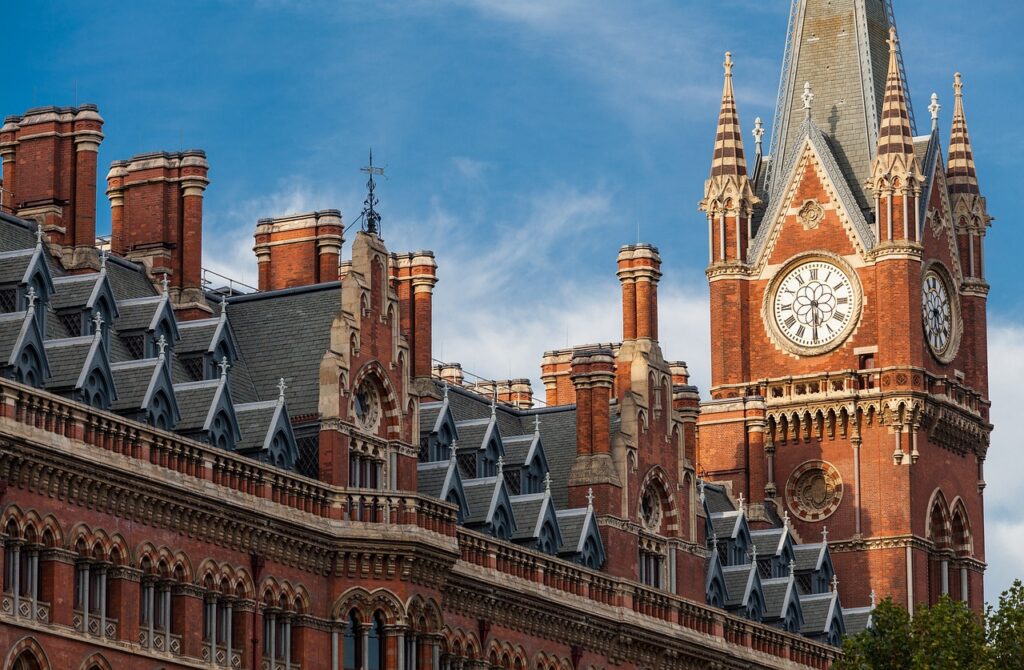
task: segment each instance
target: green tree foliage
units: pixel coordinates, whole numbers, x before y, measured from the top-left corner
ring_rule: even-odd
[[[844,641],[843,657],[832,666],[834,670],[1024,670],[1024,587],[1018,579],[1010,589],[1000,596],[998,608],[989,606],[983,618],[963,603],[944,597],[933,607],[920,607],[912,620],[905,610],[887,598],[876,607],[872,614],[873,627]]]

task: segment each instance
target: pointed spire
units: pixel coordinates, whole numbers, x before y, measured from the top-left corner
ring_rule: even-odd
[[[908,156],[913,156],[913,142],[910,118],[905,90],[899,64],[898,42],[895,27],[890,27],[889,46],[889,59],[885,91],[880,124],[877,155],[879,159],[894,154]]]
[[[733,89],[732,78],[733,63],[730,52],[726,52],[724,61],[725,77],[711,171],[712,178],[724,175],[745,176],[747,171],[742,142],[742,131],[740,127]]]
[[[938,103],[938,93],[933,92],[930,99],[931,101],[928,107],[928,110],[931,116],[931,129],[933,133],[938,129],[939,112],[942,106]]]
[[[954,106],[948,155],[947,176],[950,193],[961,193],[978,194],[979,191],[974,160],[965,117],[963,103],[963,84],[961,75],[958,71],[954,76]]]

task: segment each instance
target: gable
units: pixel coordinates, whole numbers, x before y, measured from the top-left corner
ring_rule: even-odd
[[[953,281],[958,285],[964,277],[955,229],[956,218],[950,207],[945,172],[942,162],[941,152],[936,151],[935,159],[928,164],[930,176],[927,182],[927,200],[923,204],[925,212],[921,219],[920,238],[924,247],[924,259],[926,263],[930,260],[940,260],[952,276]]]
[[[849,187],[843,178],[830,149],[820,131],[807,121],[797,150],[790,154],[785,174],[785,186],[779,188],[759,227],[751,249],[751,263],[759,274],[763,274],[767,264],[782,262],[798,252],[810,249],[825,249],[841,255],[858,254],[863,255],[875,245],[874,236]]]

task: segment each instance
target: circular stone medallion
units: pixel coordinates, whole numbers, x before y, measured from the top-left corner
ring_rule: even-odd
[[[805,462],[794,470],[786,483],[785,496],[788,507],[797,518],[811,522],[823,520],[833,514],[840,504],[843,494],[843,482],[838,470],[831,464],[824,461],[814,460]]]

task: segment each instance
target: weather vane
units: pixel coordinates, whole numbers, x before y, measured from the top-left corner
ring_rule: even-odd
[[[374,175],[384,176],[384,168],[373,166],[372,148],[369,154],[369,164],[360,170],[368,174],[369,178],[367,183],[368,193],[364,203],[363,215],[365,224],[365,230],[370,233],[379,235],[380,219],[380,215],[374,208],[380,203],[374,193],[375,187]]]

